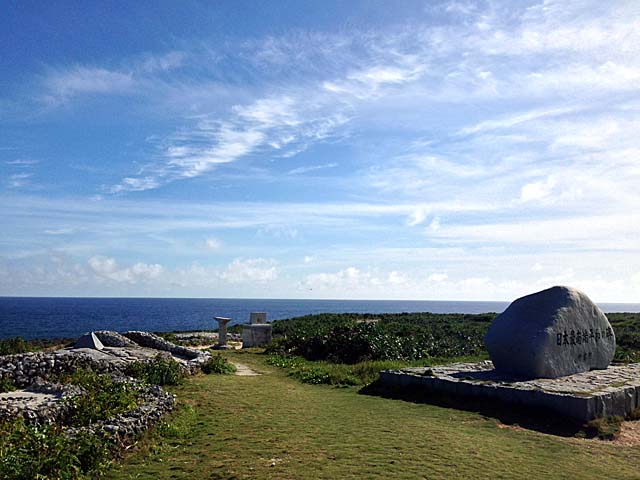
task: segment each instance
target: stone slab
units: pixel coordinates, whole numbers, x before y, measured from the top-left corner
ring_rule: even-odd
[[[384,386],[409,388],[431,393],[496,400],[509,404],[547,408],[561,415],[585,421],[608,416],[626,416],[634,410],[640,408],[640,363],[624,365],[612,365],[603,370],[594,370],[558,378],[541,378],[530,380],[521,380],[496,372],[491,361],[474,363],[459,363],[435,367],[421,367],[383,371],[380,375],[380,381]]]

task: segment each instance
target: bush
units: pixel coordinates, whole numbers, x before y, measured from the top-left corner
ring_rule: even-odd
[[[32,347],[23,338],[19,337],[0,340],[0,355],[7,355],[23,353],[27,352],[32,351]]]
[[[58,425],[27,425],[21,417],[0,423],[0,478],[23,480],[52,478],[75,479],[84,474],[98,474],[105,470],[112,452],[112,445],[102,438],[88,433],[80,433],[72,437],[66,436]]]
[[[184,373],[179,363],[172,359],[166,358],[159,355],[150,362],[136,362],[129,364],[125,370],[126,374],[149,384],[158,385],[178,385],[182,383],[184,379]]]
[[[12,381],[8,379],[0,378],[0,393],[3,393],[12,391],[16,389],[15,385]]]
[[[203,373],[208,374],[231,374],[236,372],[236,367],[220,354],[213,354],[207,362],[202,365],[202,369]]]
[[[310,360],[327,360],[333,362],[352,364],[370,360],[402,360],[406,361],[434,357],[455,357],[484,355],[484,336],[495,314],[470,315],[454,314],[434,314],[428,313],[404,314],[383,314],[374,316],[367,314],[334,314],[312,315],[273,323],[274,335],[278,336],[267,352],[298,355]]]
[[[103,420],[115,415],[127,412],[137,407],[139,402],[139,395],[136,389],[130,383],[114,381],[110,376],[97,374],[91,371],[81,369],[69,375],[58,377],[57,381],[81,386],[85,390],[84,394],[70,398],[66,400],[71,407],[71,413],[68,420],[69,424],[75,426],[86,426],[99,420]]]

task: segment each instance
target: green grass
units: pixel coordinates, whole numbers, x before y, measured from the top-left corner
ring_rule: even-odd
[[[267,363],[280,368],[286,369],[290,376],[304,383],[317,384],[324,384],[340,386],[355,386],[369,384],[379,379],[380,371],[410,367],[429,366],[446,363],[478,361],[489,357],[483,356],[444,358],[432,358],[409,361],[393,360],[373,360],[365,361],[354,364],[334,363],[326,361],[310,361],[298,356],[290,356],[273,354],[268,357]]]
[[[256,378],[221,375],[199,375],[172,389],[184,406],[134,453],[106,476],[111,479],[321,479],[365,478],[370,479],[420,479],[424,478],[495,479],[530,478],[534,473],[536,480],[552,478],[593,479],[597,478],[636,479],[640,476],[640,452],[637,448],[615,445],[608,442],[553,436],[526,429],[507,428],[494,419],[474,412],[421,403],[358,394],[358,389],[303,384],[288,376],[286,371],[266,364],[266,356],[236,352],[225,352],[225,356],[265,374]]]

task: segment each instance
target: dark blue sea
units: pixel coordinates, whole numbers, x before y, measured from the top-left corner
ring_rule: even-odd
[[[318,313],[391,313],[414,312],[453,313],[471,313],[502,312],[509,302],[414,301],[364,300],[207,299],[127,298],[54,298],[0,297],[0,338],[20,336],[27,339],[36,338],[67,338],[76,337],[88,331],[101,330],[125,331],[130,330],[161,331],[216,329],[218,323],[212,320],[214,316],[232,317],[231,324],[248,323],[250,311],[266,311],[270,321]],[[640,312],[640,304],[599,304],[604,312]]]

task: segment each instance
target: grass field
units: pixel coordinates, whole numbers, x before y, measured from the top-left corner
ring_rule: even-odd
[[[286,371],[266,364],[266,356],[239,352],[227,352],[230,358],[262,372],[263,376],[198,375],[174,390],[182,405],[174,416],[106,476],[111,479],[342,479],[346,478],[389,479],[453,478],[458,479],[566,478],[579,479],[615,478],[622,479],[640,478],[640,449],[601,441],[560,437],[520,428],[507,427],[491,417],[468,411],[359,394],[358,389],[303,384],[286,375]]]

